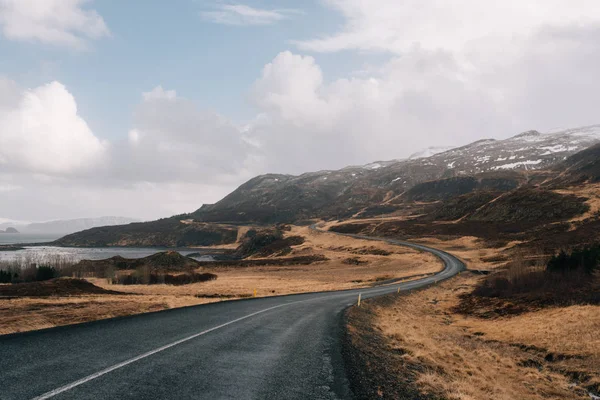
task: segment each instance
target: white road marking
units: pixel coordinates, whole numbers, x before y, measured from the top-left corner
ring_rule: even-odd
[[[57,395],[70,390],[85,383],[100,377],[111,372],[148,357],[193,339],[224,327],[249,318],[268,311],[282,307],[312,301],[319,300],[324,298],[339,297],[347,295],[347,293],[340,293],[332,295],[327,295],[314,298],[281,304],[258,311],[206,330],[187,337],[163,346],[117,364],[68,384],[43,394],[32,399],[33,400],[42,400],[49,399]]]
[[[296,304],[315,299],[308,299],[295,302],[282,304],[258,311],[209,329],[195,334],[142,354],[130,359],[114,365],[105,369],[63,386],[36,397],[32,400],[42,400],[51,398],[59,394],[67,391],[85,383],[100,377],[106,374],[153,355],[198,337],[219,329],[262,313],[278,308],[289,305]]]

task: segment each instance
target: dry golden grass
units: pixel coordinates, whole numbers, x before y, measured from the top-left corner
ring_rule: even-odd
[[[433,255],[373,241],[356,240],[331,234],[311,231],[307,228],[295,227],[287,235],[301,235],[306,237],[305,243],[294,248],[292,255],[323,254],[330,260],[309,265],[248,267],[226,267],[204,268],[199,271],[218,274],[218,280],[181,286],[163,285],[111,285],[104,279],[88,279],[96,285],[108,289],[137,295],[125,296],[112,295],[44,298],[26,298],[11,300],[0,300],[0,334],[36,329],[125,315],[217,301],[222,301],[215,295],[234,299],[252,295],[255,289],[258,297],[307,292],[336,290],[370,286],[382,279],[403,278],[411,279],[419,275],[435,273],[441,269],[441,264]],[[367,247],[373,247],[393,252],[389,256],[357,255],[351,251]],[[342,262],[349,257],[357,257],[368,263],[359,265],[347,265]]]
[[[555,190],[555,192],[559,194],[574,195],[587,198],[586,203],[589,207],[589,211],[579,216],[575,217],[568,221],[572,223],[586,220],[595,216],[600,212],[600,184],[587,184],[582,186],[575,186],[567,189]]]
[[[132,295],[92,295],[86,296],[5,299],[0,300],[0,335],[91,321],[95,320],[135,314],[191,305],[206,303],[212,301],[218,301],[218,299],[202,299],[191,296],[171,296],[149,295],[138,296]]]
[[[374,305],[376,313],[376,325],[390,340],[389,347],[404,350],[405,354],[399,357],[398,362],[416,363],[425,366],[425,372],[419,374],[417,383],[424,392],[450,399],[472,400],[481,399],[511,400],[516,399],[584,399],[590,398],[583,389],[572,384],[565,371],[584,371],[592,376],[600,374],[598,331],[600,327],[600,306],[577,306],[559,309],[547,309],[510,318],[486,320],[454,314],[453,307],[458,303],[460,294],[471,291],[478,278],[469,273],[427,290],[398,298],[390,308]],[[545,362],[544,355],[548,352],[578,356],[559,364]]]
[[[247,296],[256,290],[258,296],[268,296],[308,292],[338,290],[370,286],[383,277],[387,279],[399,279],[435,273],[441,270],[442,266],[437,258],[429,254],[376,241],[358,240],[329,233],[315,232],[305,227],[294,227],[286,235],[300,235],[305,237],[305,243],[294,247],[291,255],[325,255],[329,260],[308,265],[243,267],[219,267],[203,268],[198,272],[212,272],[218,275],[218,280],[181,286],[159,285],[131,285],[125,286],[108,285],[103,279],[91,280],[94,284],[109,289],[132,293],[163,295],[208,295]],[[375,248],[392,252],[389,256],[367,255],[358,255],[351,252],[366,248]],[[347,265],[343,261],[351,257],[356,257],[368,263],[359,265]]]
[[[568,307],[547,309],[502,320],[500,324],[494,324],[485,320],[469,319],[468,325],[471,330],[485,333],[486,337],[490,339],[513,343],[526,343],[538,347],[546,349],[550,352],[571,355],[582,355],[595,358],[600,366],[600,307],[592,305],[577,305]]]
[[[509,256],[502,257],[503,253],[520,243],[516,241],[508,243],[505,247],[497,248],[487,247],[484,241],[476,237],[469,236],[448,240],[444,240],[433,238],[418,239],[413,241],[447,251],[459,258],[467,264],[470,269],[491,271],[505,266]]]

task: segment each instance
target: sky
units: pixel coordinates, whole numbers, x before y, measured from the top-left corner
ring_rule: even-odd
[[[147,220],[197,210],[202,204],[215,202],[253,176],[266,172],[294,174],[405,157],[428,146],[458,146],[484,138],[506,138],[530,129],[544,131],[599,123],[598,109],[600,58],[600,6],[596,0],[313,0],[243,0],[235,1],[179,0],[168,2],[160,0],[0,0],[0,220],[33,221],[118,215]]]

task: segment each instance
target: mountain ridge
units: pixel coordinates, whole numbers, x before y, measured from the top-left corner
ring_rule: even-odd
[[[235,239],[234,231],[238,225],[265,225],[281,223],[293,223],[302,224],[313,219],[341,220],[360,215],[378,215],[406,208],[408,203],[416,204],[421,196],[432,201],[443,200],[445,191],[451,197],[483,190],[502,192],[515,189],[533,179],[554,179],[558,173],[554,168],[576,153],[600,142],[600,124],[546,134],[535,131],[528,131],[504,140],[484,139],[424,158],[384,161],[358,166],[351,166],[340,169],[304,173],[300,175],[274,174],[259,175],[247,181],[215,204],[206,204],[191,213],[142,224],[133,224],[130,228],[124,227],[103,228],[100,235],[98,228],[75,234],[56,243],[67,245],[152,245],[147,236],[157,237],[171,235],[169,244],[199,245],[193,239],[198,238],[203,245],[232,243]]]

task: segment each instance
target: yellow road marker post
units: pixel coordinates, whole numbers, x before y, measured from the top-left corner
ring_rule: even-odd
[[[254,288],[253,297],[257,297],[257,290],[255,289]]]
[[[359,293],[357,306],[360,307],[361,301],[361,293]]]

